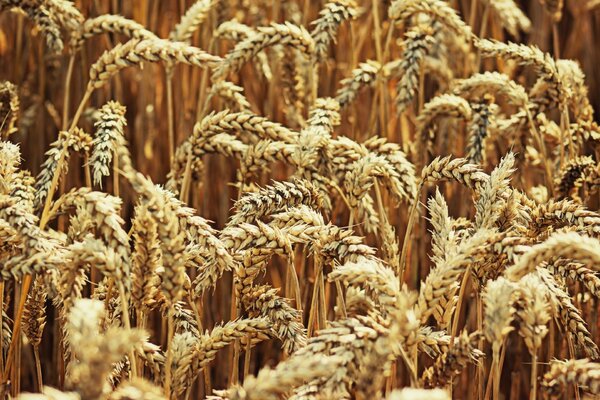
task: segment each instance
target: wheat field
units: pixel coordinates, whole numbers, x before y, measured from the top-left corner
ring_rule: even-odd
[[[69,400],[279,400],[600,399],[599,301],[600,283],[600,128],[596,114],[600,106],[600,0],[271,0],[0,0],[0,393],[2,398]]]

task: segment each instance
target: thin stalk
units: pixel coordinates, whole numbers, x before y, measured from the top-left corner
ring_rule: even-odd
[[[289,278],[291,282],[290,282],[294,289],[294,297],[296,304],[296,308],[301,311],[302,310],[300,285],[295,266],[292,262],[287,269]]]
[[[50,215],[50,206],[59,181],[68,150],[66,141],[61,151],[55,172],[49,189],[46,197],[43,210],[40,219],[40,226],[42,230],[47,223]]]
[[[36,378],[37,388],[40,393],[42,392],[43,384],[43,380],[42,373],[40,356],[39,351],[39,346],[35,345],[37,346],[33,346],[33,351],[35,362],[36,374]]]
[[[411,387],[418,387],[418,382],[417,371],[407,354],[402,345],[400,348],[401,357],[403,360],[410,373]]]
[[[194,313],[197,325],[199,330],[203,330],[203,326],[201,310],[203,309],[202,305],[202,301],[200,297],[200,305],[199,307],[196,301],[192,295],[190,290],[189,297],[189,302],[192,309]],[[210,374],[209,366],[206,366],[203,370],[204,384],[206,393],[212,393],[212,386]]]
[[[471,0],[470,6],[469,25],[470,27],[474,27],[476,21],[477,11],[477,0]]]
[[[393,39],[393,35],[395,30],[395,24],[391,23],[388,29],[386,40],[384,46],[383,57],[383,61],[384,61],[388,60],[389,56],[391,43]]]
[[[129,315],[128,306],[128,302],[126,297],[125,290],[123,283],[120,279],[118,283],[119,290],[119,294],[121,299],[122,313],[122,319],[124,327],[128,330],[131,330],[130,320]],[[133,349],[132,349],[129,355],[131,366],[131,371],[132,377],[136,377],[138,372],[137,367],[136,355]]]
[[[560,58],[560,48],[559,37],[558,26],[557,22],[552,21],[552,30],[553,46],[554,58],[557,60],[561,59]]]
[[[14,320],[14,324],[12,336],[7,357],[6,365],[4,369],[2,383],[8,382],[12,369],[16,357],[20,357],[20,354],[15,354],[17,345],[20,341],[20,331],[22,319],[22,316],[28,293],[32,282],[32,275],[25,275],[25,276],[21,285],[21,291],[17,311]]]
[[[189,195],[192,178],[191,167],[192,159],[192,155],[191,150],[189,154],[188,154],[185,168],[181,186],[180,191],[180,200],[187,204]]]
[[[120,197],[119,172],[118,174],[119,168],[119,159],[118,157],[114,157],[113,162],[113,190],[114,196],[119,197]]]
[[[530,393],[530,400],[535,400],[537,397],[537,348],[533,348],[532,360],[531,373],[530,382],[531,386]]]
[[[70,125],[69,130],[71,130],[76,126],[83,111],[87,102],[90,98],[93,91],[93,89],[87,89],[80,103],[76,112]]]
[[[544,168],[545,176],[545,184],[549,191],[549,194],[552,198],[554,195],[554,186],[550,163],[550,161],[548,158],[545,143],[534,122],[529,108],[525,105],[525,109],[529,123],[533,133],[535,139],[538,143],[538,145],[542,153],[543,161],[545,169]]]
[[[321,269],[322,267],[320,262],[318,262],[318,257],[315,257],[314,263],[314,267],[316,270],[315,278],[311,302],[311,307],[309,315],[308,326],[308,335],[310,338],[315,330],[314,327],[318,304],[319,289],[320,287],[319,280],[321,276]]]
[[[325,289],[324,284],[324,267],[319,259],[319,274],[318,278],[319,290],[319,303],[318,301],[319,309],[318,315],[319,325],[319,329],[324,329],[327,325],[326,320],[327,322],[327,312],[325,307],[326,303]]]
[[[208,69],[203,69],[202,74],[198,96],[196,111],[196,120],[199,121],[203,118],[208,111],[208,106],[205,108],[201,108],[202,105],[206,104],[205,96],[206,94],[206,88],[208,84],[209,78],[209,73]],[[215,41],[213,37],[211,37],[208,47],[208,52],[213,52]]]
[[[168,139],[169,161],[172,162],[174,157],[175,142],[174,121],[173,109],[174,105],[173,96],[173,91],[172,76],[173,74],[172,67],[167,67],[166,80],[167,102],[167,107]]]
[[[168,312],[167,323],[167,350],[165,372],[165,385],[164,387],[165,391],[165,395],[167,399],[171,399],[171,371],[172,367],[173,353],[171,344],[174,333],[174,329],[173,312],[170,308]]]
[[[379,184],[376,179],[374,184],[376,196],[376,200],[378,208],[378,212],[380,221],[380,229],[382,233],[385,228],[386,228],[386,224],[390,224],[387,217],[386,210],[383,203],[383,199],[379,185]]]
[[[68,119],[70,104],[70,99],[71,83],[74,67],[76,54],[74,52],[70,57],[67,72],[65,78],[65,91],[63,103],[62,128],[62,130],[66,130],[68,125]]]
[[[240,340],[235,340],[233,346],[232,365],[230,373],[230,383],[233,384],[237,383],[239,379],[239,366],[240,344]],[[241,299],[237,299],[236,292],[237,294],[236,286],[235,277],[232,281],[232,290],[231,313],[231,319],[234,319],[241,315],[242,308]]]
[[[460,288],[457,304],[454,311],[451,335],[450,342],[450,346],[452,346],[457,333],[459,320],[460,318],[462,302],[463,302],[465,296],[466,290],[471,272],[471,263],[469,265],[464,273]]]
[[[567,340],[569,351],[570,358],[576,358],[576,356],[575,347],[570,334],[567,334]],[[580,400],[579,389],[578,383],[574,382],[573,385],[575,397],[576,400]]]
[[[486,32],[487,28],[488,19],[489,11],[489,2],[487,2],[485,6],[484,11],[482,17],[482,23],[480,28],[479,37],[483,38]],[[478,48],[477,52],[476,61],[475,67],[476,65],[476,71],[479,71],[481,66],[481,52]]]
[[[410,210],[408,217],[407,225],[400,258],[400,273],[399,275],[400,283],[402,283],[404,279],[404,275],[407,269],[406,266],[407,262],[408,248],[410,241],[411,234],[415,221],[415,217],[419,200],[421,190],[424,184],[421,181],[417,189],[416,195]]]
[[[340,282],[336,280],[335,283],[337,292],[337,296],[338,306],[341,312],[342,318],[342,319],[346,319],[347,318],[347,314],[345,302],[343,295],[343,291]]]
[[[85,183],[86,187],[92,188],[92,183],[91,172],[89,162],[89,157],[86,153],[84,156],[84,163],[83,168],[84,166]]]
[[[383,53],[381,45],[381,23],[379,13],[379,1],[375,0],[372,0],[373,25],[374,27],[374,38],[377,60],[382,66],[384,61],[383,57]],[[380,94],[379,97],[379,113],[380,129],[383,133],[382,137],[387,137],[387,129],[385,118],[385,97],[384,99],[385,87],[382,80],[379,85]]]
[[[484,378],[484,371],[485,369],[484,362],[479,363],[477,368],[478,372],[478,382],[477,386],[478,390],[478,399],[483,400]],[[477,327],[478,331],[482,332],[483,322],[483,303],[480,296],[478,291],[476,291],[477,313]],[[484,339],[485,338],[481,337],[478,342],[478,348],[481,352],[483,349]]]
[[[250,372],[251,352],[252,352],[251,345],[251,339],[252,338],[248,337],[248,342],[246,346],[246,350],[245,352],[243,378],[245,379],[249,376]]]

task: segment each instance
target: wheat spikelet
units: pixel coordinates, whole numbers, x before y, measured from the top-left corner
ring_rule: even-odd
[[[98,261],[104,265],[107,259],[101,255],[98,257],[93,253],[86,252],[87,248],[86,239],[92,238],[88,236],[69,245],[67,249],[69,253],[68,258],[70,262],[63,269],[60,274],[58,282],[58,289],[60,296],[60,306],[63,313],[67,315],[76,300],[82,298],[83,289],[85,285],[86,273],[90,267],[90,262]]]
[[[587,209],[581,205],[567,199],[558,201],[548,201],[542,204],[535,206],[531,212],[531,216],[529,224],[530,235],[534,236],[538,235],[551,226],[558,228],[566,226],[585,232],[591,236],[597,236],[600,232],[600,216],[595,212]]]
[[[596,164],[596,163],[591,157],[587,156],[580,157],[578,156],[566,163],[556,176],[555,181],[555,187],[557,187],[557,196],[560,198],[564,198],[569,196],[572,190],[578,186],[580,181],[585,178]]]
[[[486,338],[492,345],[497,354],[506,337],[514,328],[511,326],[516,310],[513,305],[517,295],[517,285],[500,276],[498,279],[488,282],[482,296],[482,300],[484,304],[484,313],[483,332]]]
[[[31,0],[2,0],[0,3],[0,11],[13,8],[17,8],[26,14],[36,25],[43,33],[46,41],[46,45],[51,52],[57,54],[62,52],[63,48],[63,43],[60,32],[60,28],[55,21],[52,15],[52,11],[47,7],[46,2]]]
[[[446,26],[465,38],[470,39],[472,35],[470,27],[461,19],[453,8],[445,2],[440,0],[414,0],[406,1],[396,0],[391,3],[388,13],[391,19],[395,22],[405,22],[409,20],[411,16],[420,13],[428,14],[441,22]]]
[[[9,193],[11,197],[16,199],[25,206],[28,211],[34,211],[35,191],[34,185],[36,180],[33,178],[28,170],[19,170],[14,176],[11,185],[12,187]]]
[[[567,386],[573,383],[587,392],[596,395],[600,392],[600,368],[598,363],[591,362],[587,359],[574,359],[570,360],[553,360],[550,364],[550,370],[543,376],[542,387],[548,394],[557,396],[562,394],[566,389]]]
[[[23,247],[18,255],[11,255],[8,259],[3,262],[1,272],[3,280],[9,280],[13,278],[21,278],[24,274],[39,273],[57,267],[61,261],[60,258],[61,248],[58,242],[39,228],[38,223],[38,219],[31,213],[26,204],[18,203],[13,199],[3,195],[0,198],[0,217],[12,227],[18,235]]]
[[[234,84],[231,82],[223,80],[223,81],[214,82],[207,97],[206,102],[208,104],[212,98],[216,96],[224,101],[225,107],[234,111],[234,112],[251,111],[251,106],[243,93],[243,88]]]
[[[180,63],[206,68],[212,68],[220,61],[219,57],[207,53],[202,50],[180,42],[172,42],[160,39],[146,39],[142,40],[132,39],[124,44],[119,44],[112,49],[105,52],[90,68],[90,79],[88,83],[87,90],[89,92],[101,87],[113,76],[121,70],[127,67],[141,64],[143,62],[155,62]]]
[[[88,235],[83,241],[73,243],[68,249],[72,258],[72,264],[59,281],[61,292],[63,299],[63,306],[68,311],[72,303],[81,296],[81,292],[84,282],[84,271],[89,270],[91,266],[96,267],[106,277],[111,278],[117,282],[123,282],[126,290],[128,290],[130,285],[129,281],[130,277],[127,275],[128,269],[113,248],[108,247],[101,241]]]
[[[184,242],[187,238],[188,245],[183,252],[187,252],[189,247],[191,246],[190,252],[195,252],[206,261],[204,269],[200,271],[194,283],[198,294],[207,288],[214,285],[223,272],[230,270],[235,267],[235,263],[229,250],[213,228],[209,224],[206,220],[201,217],[194,215],[194,210],[185,206],[178,200],[174,196],[171,192],[164,190],[160,190],[158,194],[162,197],[166,207],[173,209],[174,214],[178,220],[180,233],[177,233],[177,244],[176,248],[180,251],[179,237],[181,232],[187,233],[184,237]],[[178,262],[187,263],[192,254],[185,254],[184,259],[180,259]]]
[[[249,142],[256,141],[260,139],[268,139],[276,141],[291,142],[297,134],[285,127],[266,118],[259,116],[247,111],[236,113],[232,113],[226,110],[221,112],[211,114],[195,125],[192,135],[193,140],[203,140],[217,133],[229,133]]]
[[[180,22],[173,28],[169,34],[169,40],[177,42],[189,42],[191,39],[194,33],[198,28],[208,17],[208,15],[212,8],[216,6],[221,0],[197,0],[192,6],[188,8],[185,14],[181,18]]]
[[[594,271],[581,264],[567,261],[569,260],[561,259],[547,265],[548,270],[554,275],[564,278],[568,278],[574,281],[580,281],[593,296],[598,297],[600,294],[600,279]]]
[[[197,366],[198,370],[204,368],[214,359],[218,351],[231,343],[235,340],[246,337],[252,340],[263,340],[268,337],[268,333],[270,329],[269,324],[266,318],[249,318],[230,321],[221,326],[217,326],[210,331],[200,336],[193,349],[193,361]]]
[[[315,51],[315,57],[319,60],[324,60],[327,56],[329,46],[332,41],[335,43],[335,36],[339,26],[346,20],[352,20],[357,18],[359,13],[358,5],[352,0],[335,0],[326,3],[324,7],[319,13],[319,18],[311,23],[314,27],[311,33],[310,33],[314,41]]]
[[[234,19],[234,20],[225,21],[219,25],[214,33],[215,37],[223,38],[231,40],[237,43],[241,41],[257,34],[257,31],[253,28],[241,23]],[[269,82],[273,77],[267,54],[263,50],[256,55],[257,69],[261,71]],[[225,4],[221,0],[218,4],[219,5]]]
[[[524,339],[526,345],[531,355],[535,357],[537,350],[541,348],[542,342],[548,331],[547,325],[550,320],[550,307],[548,290],[541,279],[533,274],[529,274],[521,280],[518,284],[519,297],[516,304],[517,304],[516,318],[519,325],[519,333]]]
[[[117,279],[123,280],[126,289],[130,289],[130,249],[128,236],[122,226],[124,223],[123,219],[119,216],[122,200],[116,197],[108,195],[104,193],[92,191],[88,188],[75,189],[59,198],[53,206],[53,214],[60,211],[64,212],[70,208],[74,207],[85,210],[92,219],[99,236],[101,236],[106,246],[108,251],[114,251],[119,262],[119,266],[115,271]]]
[[[421,177],[421,182],[437,182],[443,180],[454,180],[464,185],[473,190],[478,191],[478,188],[489,179],[489,176],[482,171],[479,166],[469,163],[465,158],[453,158],[449,156],[443,158],[437,157],[427,166],[422,170]]]
[[[433,126],[437,118],[454,118],[469,121],[472,115],[471,109],[467,101],[460,97],[448,94],[442,94],[434,98],[424,105],[423,109],[417,118],[418,131],[420,139],[429,144],[434,140]]]
[[[18,118],[20,103],[17,91],[17,87],[12,83],[8,81],[0,82],[0,136],[4,139],[8,138],[11,134],[15,133],[18,129],[16,125]]]
[[[84,21],[84,17],[78,8],[70,0],[46,0],[43,4],[47,7],[52,18],[69,33],[70,37],[79,28]]]
[[[229,73],[238,71],[244,64],[261,51],[268,47],[275,45],[283,45],[290,46],[305,54],[308,58],[312,58],[314,54],[315,45],[314,41],[309,34],[303,27],[294,25],[288,22],[284,24],[273,24],[270,26],[257,28],[257,34],[249,37],[238,43],[233,50],[230,51],[225,58],[216,68],[213,74],[213,80],[217,80],[225,78]]]
[[[190,384],[193,378],[194,349],[199,339],[189,332],[175,334],[170,345],[170,351],[173,353],[172,358],[172,364],[171,368],[173,372],[171,379],[171,389],[174,395],[181,396],[186,389]]]
[[[514,168],[515,160],[514,154],[510,152],[502,159],[497,167],[492,172],[488,181],[484,183],[479,194],[479,198],[476,203],[476,207],[475,224],[476,228],[484,228],[489,229],[493,227],[500,215],[501,209],[506,204],[503,200],[503,195],[510,190],[509,186],[511,176],[515,170]]]
[[[23,331],[32,346],[37,347],[40,345],[44,328],[46,324],[46,313],[45,306],[47,295],[45,289],[45,285],[42,279],[38,277],[35,280],[32,288],[28,296],[23,315]]]
[[[381,64],[373,60],[367,60],[366,62],[360,63],[358,67],[352,70],[351,76],[340,81],[340,87],[337,91],[335,100],[339,103],[341,108],[345,108],[354,101],[360,89],[366,86],[371,87],[375,85],[378,76],[382,68]]]
[[[531,22],[528,18],[513,0],[488,0],[483,3],[490,7],[494,14],[496,14],[502,26],[514,37],[519,37],[519,32],[529,33],[531,26]]]
[[[449,348],[451,337],[444,331],[436,331],[427,326],[422,326],[418,328],[417,339],[419,351],[420,351],[432,358],[436,358]]]
[[[453,379],[461,373],[466,367],[468,363],[472,363],[477,364],[485,354],[475,348],[481,334],[477,332],[470,334],[464,330],[463,333],[456,337],[456,341],[453,346],[437,358],[433,366],[424,371],[421,379],[426,387],[430,387],[445,386],[452,383]]]
[[[403,74],[397,85],[396,92],[396,110],[398,114],[403,113],[412,101],[419,84],[419,78],[422,71],[422,66],[424,59],[429,53],[435,42],[435,38],[432,36],[433,32],[430,26],[418,25],[405,32],[404,48],[400,64]]]
[[[393,307],[397,305],[397,299],[400,289],[397,278],[392,269],[385,266],[380,262],[372,260],[362,260],[358,262],[348,262],[335,268],[328,276],[328,280],[333,281],[339,280],[348,286],[361,287],[367,289],[367,293],[380,304]]]
[[[148,30],[141,24],[133,20],[117,15],[106,14],[93,18],[87,19],[79,26],[77,30],[73,31],[69,43],[69,49],[73,54],[81,49],[86,40],[96,35],[107,33],[118,33],[132,39],[155,39],[156,35]]]
[[[219,391],[216,393],[224,399],[235,400],[270,399],[276,400],[296,387],[308,381],[317,379],[328,374],[341,361],[334,357],[328,356],[318,356],[307,359],[292,358],[281,362],[273,369],[267,367],[260,370],[256,377],[252,376],[247,377],[241,386],[235,386],[225,391]]]
[[[19,165],[21,161],[20,159],[21,155],[19,146],[15,144],[5,141],[0,141],[0,177],[2,178],[0,181],[2,192],[2,194],[8,195],[11,190],[11,184],[17,174]]]
[[[586,356],[596,359],[600,356],[600,351],[593,340],[589,331],[587,325],[580,312],[573,303],[571,297],[551,275],[544,269],[538,269],[538,273],[548,289],[549,297],[551,304],[558,315],[557,319],[561,322],[568,334],[572,339],[577,348],[582,350]]]
[[[245,194],[234,204],[235,213],[231,218],[228,224],[232,226],[237,225],[243,222],[247,223],[251,223],[264,217],[281,211],[288,207],[294,207],[302,204],[316,208],[319,208],[321,200],[319,194],[311,183],[303,180],[296,179],[290,182],[274,182],[272,186],[267,186],[258,192]]]
[[[545,261],[551,262],[555,259],[562,257],[574,260],[595,269],[600,261],[600,248],[597,240],[571,232],[566,233],[557,233],[552,235],[542,243],[532,246],[530,250],[517,259],[516,263],[506,270],[506,276],[512,280],[516,281],[530,272],[534,271],[537,266]]]
[[[55,175],[59,176],[57,184],[60,183],[61,178],[68,172],[68,162],[71,152],[82,152],[87,154],[91,146],[92,140],[86,133],[78,128],[71,131],[61,131],[56,141],[51,144],[50,148],[45,154],[47,158],[42,165],[41,170],[36,179],[35,187],[36,189],[34,205],[37,210],[42,206],[51,187],[52,181]]]
[[[35,197],[35,190],[33,186],[35,182],[28,170],[18,169],[21,162],[20,158],[21,154],[19,146],[11,143],[2,141],[0,144],[0,193],[8,196],[24,206],[24,210],[28,212],[33,212],[33,204]],[[12,242],[7,238],[6,244]],[[10,229],[7,225],[6,229]]]
[[[109,382],[107,378],[112,369],[112,365],[118,362],[139,343],[144,342],[146,334],[140,330],[135,330],[127,331],[120,328],[110,328],[93,341],[95,351],[84,351],[76,346],[72,346],[73,351],[76,356],[78,361],[72,368],[67,383],[67,387],[75,388],[79,393],[83,399],[93,399],[107,394],[111,391]],[[95,379],[99,383],[96,385],[88,385],[89,379]]]
[[[156,222],[151,215],[147,207],[141,205],[136,208],[136,215],[133,221],[133,226],[134,248],[132,255],[132,274],[135,278],[132,281],[132,303],[138,310],[142,311],[152,309],[155,305],[158,292],[159,279],[157,274],[157,270],[160,264],[161,255]]]
[[[575,120],[584,122],[593,120],[593,115],[594,111],[589,99],[589,90],[586,84],[586,78],[578,62],[571,60],[557,60],[556,64],[560,78],[568,88],[569,98],[569,106],[574,115]]]
[[[290,354],[305,346],[306,342],[306,330],[302,324],[301,316],[301,312],[291,306],[288,300],[277,296],[277,289],[272,289],[267,285],[253,286],[251,293],[243,295],[242,300],[245,309],[251,317],[267,317],[278,338],[282,341],[284,353]]]
[[[117,144],[124,136],[124,127],[127,123],[124,117],[125,113],[125,107],[114,101],[110,101],[103,106],[99,111],[99,116],[95,123],[96,131],[90,163],[92,166],[94,184],[101,186],[103,177],[110,175],[110,166]]]
[[[247,25],[242,23],[235,19],[233,19],[228,21],[222,22],[217,28],[213,34],[217,37],[227,39],[235,42],[239,42],[257,33],[255,29]]]
[[[478,103],[471,103],[470,106],[472,110],[472,119],[469,125],[469,131],[468,142],[466,152],[466,157],[471,163],[478,164],[484,164],[486,157],[486,140],[489,135],[489,131],[493,130],[495,123],[495,116],[498,107],[484,100]]]
[[[406,333],[400,328],[408,322],[404,319],[400,319],[397,323],[384,320],[374,317],[357,316],[356,318],[350,318],[332,322],[330,327],[318,331],[316,336],[310,339],[308,345],[293,355],[302,359],[314,357],[318,354],[340,357],[340,362],[337,367],[328,374],[319,379],[315,379],[296,391],[297,395],[305,391],[310,392],[310,387],[314,387],[317,393],[333,398],[350,397],[352,392],[357,398],[364,398],[363,396],[377,393],[383,381],[380,377],[389,372],[390,360],[399,355],[397,340],[407,340],[401,336]],[[406,296],[402,296],[404,300],[401,305],[402,309],[410,309]],[[355,388],[351,382],[357,382]],[[294,396],[292,398],[303,398]]]
[[[529,100],[525,88],[514,81],[508,75],[493,71],[487,71],[487,72],[475,74],[465,79],[455,80],[453,83],[453,91],[456,95],[469,98],[481,98],[486,94],[492,94],[497,96],[502,95],[511,104],[522,108],[527,107]]]
[[[437,187],[435,197],[429,198],[427,203],[430,216],[430,222],[433,228],[431,241],[432,245],[432,254],[431,259],[435,265],[439,265],[452,255],[456,250],[458,236],[453,227],[452,220],[449,215],[448,206],[444,198]]]
[[[551,85],[549,95],[551,99],[559,104],[564,104],[568,94],[564,89],[562,81],[560,78],[557,67],[555,62],[549,54],[542,52],[538,47],[516,44],[511,42],[506,43],[485,39],[480,39],[475,42],[483,57],[494,57],[498,56],[514,60],[521,65],[532,66],[535,70],[545,82]]]
[[[459,286],[458,282],[460,278],[465,271],[467,265],[476,263],[481,256],[480,255],[485,247],[486,243],[492,237],[492,232],[488,230],[478,230],[471,238],[467,239],[460,243],[455,253],[445,260],[443,264],[437,265],[427,276],[421,287],[419,294],[418,303],[422,322],[425,323],[430,315],[434,316],[440,327],[447,327],[451,321],[450,320],[456,301],[455,294]]]
[[[173,209],[164,203],[162,196],[157,196],[147,204],[150,209],[156,208],[157,212],[154,215],[156,219],[157,229],[157,233],[160,244],[160,248],[162,255],[162,262],[164,267],[159,273],[161,280],[161,291],[165,297],[166,303],[171,306],[182,298],[185,292],[184,288],[187,278],[185,271],[185,254],[184,235]]]
[[[159,346],[153,344],[147,341],[146,341],[139,345],[135,348],[136,354],[141,357],[145,365],[152,370],[154,377],[159,377],[161,372],[164,367],[165,361],[165,356],[161,350]]]

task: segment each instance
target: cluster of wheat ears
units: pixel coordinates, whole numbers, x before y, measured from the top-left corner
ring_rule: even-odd
[[[0,0],[0,202],[0,395],[25,399],[139,400],[162,399],[387,399],[391,400],[585,398],[600,395],[600,359],[597,312],[600,294],[600,214],[592,209],[598,204],[600,133],[580,63],[560,58],[563,0],[545,0],[527,5],[540,10],[535,25],[513,0],[277,1],[245,0],[147,1]],[[548,31],[549,52],[517,41],[537,28]],[[590,14],[600,4],[582,2]]]

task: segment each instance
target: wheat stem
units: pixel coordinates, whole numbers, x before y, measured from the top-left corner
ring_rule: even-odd
[[[65,91],[63,103],[62,128],[62,130],[66,130],[68,126],[68,116],[69,114],[70,102],[71,82],[74,69],[75,59],[75,52],[70,57],[67,71],[65,79]]]

